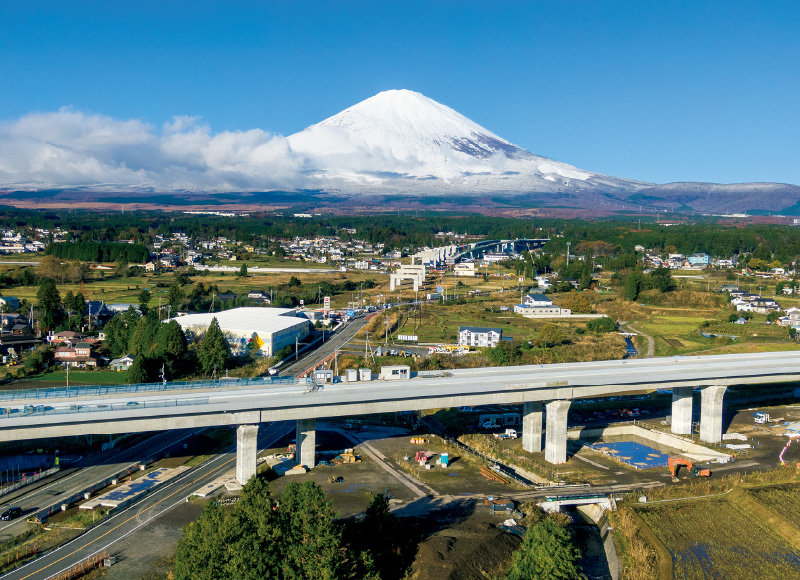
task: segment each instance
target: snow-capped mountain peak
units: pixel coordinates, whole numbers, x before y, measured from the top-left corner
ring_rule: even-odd
[[[588,181],[598,177],[603,182],[613,179],[577,169],[572,166],[535,155],[509,142],[448,107],[414,91],[406,90],[387,90],[367,99],[288,138],[291,149],[309,159],[307,175],[323,180],[321,186],[352,190],[365,185],[373,192],[376,188],[396,190],[413,187],[419,191],[457,188],[461,191],[551,191],[586,187]]]

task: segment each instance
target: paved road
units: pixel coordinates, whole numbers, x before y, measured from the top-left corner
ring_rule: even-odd
[[[1,576],[2,580],[37,580],[49,578],[103,550],[115,553],[118,542],[130,536],[175,506],[186,501],[193,492],[235,467],[236,453],[232,451],[214,457],[201,465],[167,482],[139,501],[108,518],[87,532],[57,549],[22,567]],[[294,429],[293,420],[261,425],[259,436],[259,448],[270,448],[275,442]]]
[[[299,374],[317,364],[332,354],[337,349],[341,348],[349,342],[354,336],[366,323],[369,319],[369,316],[363,316],[353,320],[345,325],[332,336],[326,338],[324,342],[317,348],[281,370],[280,374],[284,376]]]
[[[73,496],[85,488],[116,474],[133,463],[155,455],[164,450],[197,433],[197,429],[167,431],[150,436],[134,445],[91,455],[78,463],[34,484],[27,486],[0,498],[0,512],[12,506],[20,506],[23,511],[23,517],[10,522],[0,522],[0,541],[4,541],[22,533],[35,525],[27,523],[24,519],[48,506]]]

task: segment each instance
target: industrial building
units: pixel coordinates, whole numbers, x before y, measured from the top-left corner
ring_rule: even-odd
[[[174,318],[186,333],[201,334],[209,327],[212,319],[216,318],[221,329],[228,338],[233,350],[246,348],[254,340],[263,356],[271,356],[290,344],[294,346],[296,341],[302,341],[310,333],[311,322],[304,316],[293,309],[283,308],[249,307],[241,307],[214,313],[186,315]]]

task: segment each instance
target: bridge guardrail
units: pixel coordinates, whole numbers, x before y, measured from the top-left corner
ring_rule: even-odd
[[[46,399],[127,394],[178,390],[207,389],[211,388],[295,384],[295,377],[258,377],[249,379],[228,378],[206,381],[192,381],[148,383],[121,385],[101,385],[70,387],[53,387],[33,389],[25,389],[0,391],[0,403],[10,401],[25,399]]]
[[[170,399],[141,402],[128,402],[101,404],[71,404],[67,407],[47,407],[43,405],[26,405],[23,410],[6,408],[0,409],[0,420],[27,417],[47,416],[86,413],[131,410],[146,408],[157,408],[200,405],[208,404],[208,397],[189,399]]]

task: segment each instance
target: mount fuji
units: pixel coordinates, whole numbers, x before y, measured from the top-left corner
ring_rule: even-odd
[[[586,171],[532,153],[507,141],[448,107],[411,90],[388,90],[369,98],[288,138],[291,150],[308,160],[304,169],[307,177],[323,189],[345,193],[485,193],[537,192],[549,193],[589,191],[609,193],[640,190],[652,184],[616,178]]]

